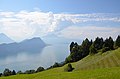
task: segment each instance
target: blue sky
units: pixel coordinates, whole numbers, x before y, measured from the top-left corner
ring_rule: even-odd
[[[0,0],[0,33],[3,33],[7,35],[11,38],[16,41],[20,41],[25,39],[35,37],[35,36],[44,37],[51,34],[52,36],[52,34],[55,36],[70,39],[85,39],[86,37],[92,39],[93,39],[98,36],[102,37],[106,37],[111,36],[114,38],[116,38],[120,33],[120,0]],[[72,34],[72,38],[71,36]]]
[[[46,12],[51,11],[55,13],[63,12],[78,13],[119,13],[120,11],[119,4],[120,6],[120,0],[0,0],[0,9],[4,11],[14,11],[27,10],[31,11],[35,8],[39,8],[41,10]]]

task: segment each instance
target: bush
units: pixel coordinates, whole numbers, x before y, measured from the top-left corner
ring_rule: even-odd
[[[119,34],[115,42],[115,47],[118,47],[116,48],[120,47],[120,36]]]
[[[53,68],[57,67],[61,67],[59,65],[59,63],[55,62],[53,66],[52,65]]]
[[[27,70],[26,69],[25,74],[31,74],[35,73],[35,70]]]
[[[23,74],[23,72],[22,71],[18,71],[17,74]]]
[[[6,68],[3,73],[3,76],[8,76],[12,75],[12,72],[8,69]]]
[[[64,71],[70,72],[74,69],[70,63],[64,68]]]
[[[16,73],[14,69],[12,72],[12,75],[16,75]]]
[[[0,73],[0,78],[2,75],[2,73]]]
[[[40,72],[46,70],[42,67],[39,67],[36,71],[36,72]]]

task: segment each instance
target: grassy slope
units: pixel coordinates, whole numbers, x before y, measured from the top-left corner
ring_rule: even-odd
[[[93,56],[88,56],[80,61],[73,63],[71,64],[74,66],[75,70],[72,72],[64,72],[64,67],[61,67],[52,69],[38,73],[34,74],[25,74],[12,76],[6,77],[1,77],[0,79],[67,79],[65,78],[72,79],[119,79],[120,77],[119,72],[120,74],[120,48],[118,49],[113,51],[109,51],[103,54],[99,53]]]
[[[92,69],[105,68],[116,67],[120,67],[120,47],[119,49],[111,51],[108,51],[102,54],[100,51],[98,54],[96,54],[91,56],[89,55],[83,59],[77,62],[76,63],[76,68],[75,66],[76,70]]]

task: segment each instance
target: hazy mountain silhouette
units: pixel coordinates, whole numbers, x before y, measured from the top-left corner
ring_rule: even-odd
[[[40,38],[36,37],[37,38],[28,39],[23,41],[19,43],[13,42],[15,43],[4,44],[0,44],[0,57],[9,56],[10,55],[14,55],[18,53],[24,53],[22,52],[31,53],[40,53],[42,50],[46,45]]]
[[[0,44],[5,43],[10,43],[15,42],[13,40],[6,35],[2,33],[0,33]]]

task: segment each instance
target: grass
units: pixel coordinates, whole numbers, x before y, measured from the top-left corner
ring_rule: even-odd
[[[1,77],[0,79],[67,79],[65,78],[70,79],[119,79],[120,77],[119,72],[120,74],[120,68],[118,67],[115,67],[111,68],[105,68],[101,69],[89,70],[73,71],[74,72],[65,72],[61,71],[61,68],[57,68],[45,71],[35,74],[26,74],[26,75],[24,74],[12,76],[6,77]]]
[[[116,67],[120,67],[120,47],[119,49],[105,52],[106,53],[102,53],[100,52],[96,54],[91,56],[89,55],[81,60],[77,62],[76,61],[76,65],[75,69],[78,70],[94,69],[101,68],[105,68]]]
[[[66,65],[65,66],[52,69],[44,71],[39,73],[31,74],[24,74],[12,76],[4,77],[0,77],[0,79],[67,79],[65,78],[70,79],[120,79],[120,74],[119,76],[120,70],[120,47],[119,49],[111,51],[105,52],[104,54],[100,53],[96,54],[97,55],[88,56],[81,60],[77,62],[73,63],[72,62],[72,66],[76,69],[72,71],[74,72],[64,72],[64,69]]]

